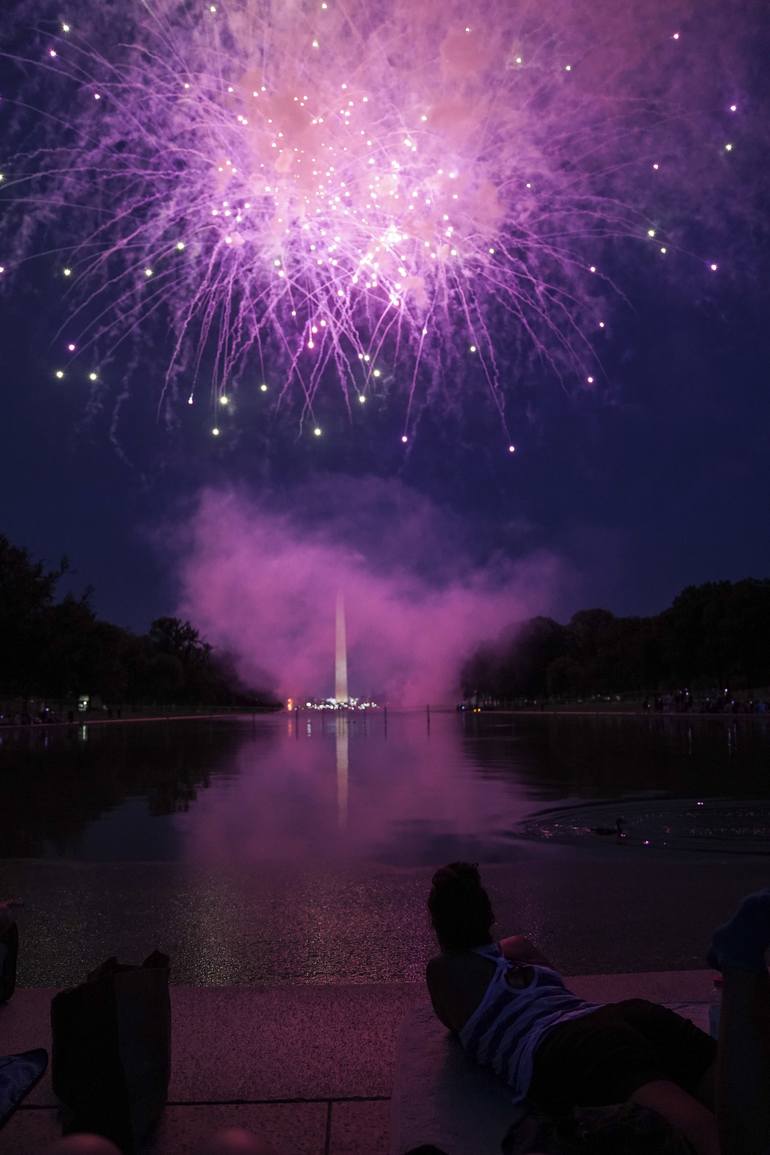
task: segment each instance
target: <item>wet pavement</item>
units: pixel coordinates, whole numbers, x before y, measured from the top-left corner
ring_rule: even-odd
[[[252,870],[164,862],[80,863],[20,859],[0,862],[0,893],[21,897],[25,904],[18,913],[22,942],[18,981],[25,986],[59,986],[81,981],[87,971],[112,954],[131,962],[159,947],[171,956],[173,982],[198,985],[400,982],[420,981],[433,947],[425,906],[433,866],[401,867],[369,862],[264,862]],[[527,932],[562,971],[575,974],[691,969],[705,966],[704,951],[713,927],[727,917],[742,895],[770,883],[770,860],[762,857],[664,852],[614,844],[581,848],[521,842],[508,848],[509,861],[482,867],[497,912],[499,934]]]

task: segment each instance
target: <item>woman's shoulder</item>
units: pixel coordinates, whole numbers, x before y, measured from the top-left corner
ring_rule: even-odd
[[[431,959],[427,965],[426,976],[429,990],[439,992],[448,992],[460,988],[467,989],[469,984],[485,986],[495,969],[495,962],[490,958],[472,951],[445,952]]]
[[[440,1020],[451,1029],[459,1030],[481,1001],[495,967],[493,960],[471,951],[446,952],[431,959],[427,965],[426,976],[428,988],[434,1008]]]

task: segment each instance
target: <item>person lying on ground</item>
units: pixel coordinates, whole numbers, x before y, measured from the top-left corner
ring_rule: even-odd
[[[683,1137],[697,1155],[720,1155],[720,1145],[714,1111],[717,1042],[671,1010],[639,998],[599,1006],[585,1001],[566,988],[560,975],[532,942],[520,934],[495,943],[490,932],[496,919],[476,865],[454,862],[435,873],[428,904],[441,952],[427,964],[427,982],[432,1003],[439,1020],[456,1035],[469,1056],[481,1065],[492,1068],[511,1088],[514,1102],[533,1107],[538,1114],[565,1124],[578,1108],[595,1108],[628,1102],[662,1117],[673,1140]]]

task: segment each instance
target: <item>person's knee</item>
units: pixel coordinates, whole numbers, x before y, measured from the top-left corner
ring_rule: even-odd
[[[699,1155],[717,1155],[719,1147],[715,1115],[676,1084],[667,1080],[656,1080],[640,1087],[631,1097],[633,1101],[656,1111],[666,1119],[686,1137]]]
[[[244,1129],[236,1127],[229,1127],[218,1131],[208,1139],[198,1148],[196,1155],[277,1155],[275,1149],[266,1141],[255,1136],[250,1132]]]

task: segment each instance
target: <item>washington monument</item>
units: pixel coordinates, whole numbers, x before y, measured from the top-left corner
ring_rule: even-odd
[[[336,636],[335,659],[335,700],[338,705],[347,704],[349,700],[348,685],[345,606],[342,592],[338,590],[336,605]]]

